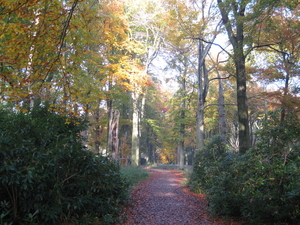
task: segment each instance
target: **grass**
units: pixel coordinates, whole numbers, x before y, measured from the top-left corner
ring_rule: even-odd
[[[148,178],[149,176],[149,174],[144,168],[140,167],[126,166],[128,167],[121,167],[121,172],[122,176],[126,178],[130,183],[132,187],[136,186],[138,184],[142,181]]]
[[[168,164],[160,164],[162,165],[155,166],[151,166],[151,168],[162,169],[178,170],[179,170],[179,166],[178,165]]]
[[[151,168],[164,169],[176,170],[180,170],[187,174],[190,174],[192,171],[192,166],[189,166],[185,165],[183,169],[180,169],[178,164],[161,164],[157,166],[151,166]]]

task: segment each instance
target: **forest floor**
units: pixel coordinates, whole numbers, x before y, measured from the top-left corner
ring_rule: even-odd
[[[148,168],[150,175],[150,177],[142,182],[134,188],[131,195],[132,201],[131,205],[124,209],[127,217],[126,221],[116,225],[196,225],[246,225],[243,222],[231,219],[226,221],[219,218],[211,218],[206,210],[207,206],[207,203],[203,194],[195,194],[186,187],[182,186],[185,179],[186,179],[182,172],[177,170],[157,169]]]

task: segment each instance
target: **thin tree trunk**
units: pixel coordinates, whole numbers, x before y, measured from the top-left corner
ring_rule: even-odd
[[[30,82],[28,85],[28,93],[33,96],[31,98],[30,96],[29,105],[29,109],[32,110],[39,107],[41,102],[40,97],[33,89],[32,87],[34,82]],[[33,43],[30,47],[29,52],[26,70],[25,71],[26,76],[29,77],[33,75],[34,73],[35,72],[33,67],[32,67],[34,56],[34,54],[36,46]],[[35,16],[34,23],[36,27],[38,27],[40,23],[40,11],[39,9],[34,12]],[[31,34],[28,35],[30,35],[32,39],[36,39],[37,37],[37,31],[34,31],[31,36]]]
[[[221,137],[225,139],[226,137],[226,132],[225,111],[225,107],[224,92],[222,80],[219,73],[218,72],[219,91],[218,104],[218,108],[219,126],[219,133]]]
[[[204,107],[208,90],[209,82],[208,76],[208,72],[206,68],[205,58],[209,51],[211,47],[211,44],[208,44],[205,48],[203,43],[200,39],[199,41],[198,54],[198,69],[197,73],[198,87],[198,98],[197,111],[196,132],[197,132],[196,137],[196,150],[199,150],[198,151],[202,149],[204,145]],[[213,39],[214,40],[215,36]]]
[[[95,110],[94,116],[95,118],[95,126],[94,130],[95,136],[94,135],[95,140],[94,145],[94,151],[95,153],[99,153],[100,151],[100,147],[101,141],[100,143],[101,126],[99,125],[100,119],[100,104],[101,100],[99,100],[97,107]]]
[[[196,139],[197,143],[197,150],[199,150],[203,148],[204,144],[204,113],[203,109],[204,104],[203,97],[203,64],[204,60],[202,55],[203,53],[203,49],[204,47],[202,42],[200,41],[199,40],[198,59],[198,75],[197,73],[198,81],[198,97],[197,114],[197,118],[196,127],[197,135]]]
[[[283,61],[286,74],[285,80],[285,84],[283,93],[284,97],[288,95],[290,76],[290,68],[288,60],[286,58],[286,54],[283,54]],[[281,111],[281,122],[283,122],[285,118],[286,110],[285,106],[283,104]]]
[[[88,147],[88,127],[84,130],[83,130],[81,134],[83,138],[82,144],[86,147]],[[84,116],[86,120],[88,120],[88,116],[90,105],[88,104],[86,104],[84,112]]]
[[[111,127],[113,116],[112,104],[112,100],[107,100],[107,108],[109,120],[108,121],[107,138],[107,148],[106,155],[109,155],[112,151],[112,130],[111,132],[112,127]]]
[[[186,80],[185,78],[186,74],[184,76],[182,80],[182,92],[183,94],[181,102],[181,111],[180,116],[181,122],[179,126],[180,127],[179,134],[178,149],[179,157],[179,161],[180,169],[183,169],[184,167],[184,156],[185,158],[184,150],[185,146],[184,148],[185,129],[185,125],[184,121],[185,117],[186,99],[185,100],[186,94],[185,95],[186,89]],[[185,67],[185,74],[186,73],[186,69]]]
[[[139,95],[137,92],[133,91],[132,93],[133,107],[132,129],[132,158],[132,162],[131,162],[133,166],[139,166],[140,164],[140,158],[139,139],[139,109],[138,105],[139,101]]]

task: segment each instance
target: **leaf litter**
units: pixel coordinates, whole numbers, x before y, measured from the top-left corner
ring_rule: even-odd
[[[161,169],[148,169],[150,176],[147,180],[143,181],[132,190],[131,197],[131,204],[123,210],[127,218],[124,222],[115,225],[212,225],[243,225],[247,223],[232,219],[224,221],[219,218],[213,218],[209,216],[209,213],[206,209],[208,204],[204,194],[198,194],[191,192],[187,187],[181,186],[185,178],[181,171]]]

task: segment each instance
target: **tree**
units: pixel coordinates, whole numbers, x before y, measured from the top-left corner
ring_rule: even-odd
[[[260,26],[260,37],[255,38],[256,45],[261,46],[257,51],[258,57],[262,58],[267,64],[256,63],[259,69],[257,73],[258,80],[263,80],[269,84],[276,82],[279,84],[279,90],[272,91],[266,94],[272,105],[281,108],[281,119],[283,122],[286,112],[297,109],[297,105],[299,105],[299,99],[297,95],[299,92],[297,85],[293,87],[293,80],[298,78],[300,69],[299,60],[300,54],[299,47],[300,35],[298,27],[299,23],[298,17],[300,11],[293,7],[291,8],[281,6],[274,12],[272,18],[267,23]],[[271,40],[274,44],[272,45],[268,44]]]
[[[78,115],[83,113],[85,118],[91,122],[91,126],[83,132],[84,136],[89,139],[86,144],[97,153],[107,147],[106,135],[108,120],[112,110],[117,110],[118,104],[113,102],[123,102],[128,94],[123,91],[127,89],[130,73],[124,71],[123,67],[129,68],[128,63],[130,58],[141,53],[139,45],[128,37],[129,30],[126,18],[124,14],[124,6],[122,2],[101,1],[44,1],[35,1],[27,1],[19,6],[4,0],[0,13],[0,18],[3,29],[1,27],[1,34],[0,50],[4,57],[0,59],[1,98],[4,103],[8,102],[24,107],[32,102],[38,107],[42,105],[58,106],[58,110],[73,111]]]
[[[196,75],[197,79],[198,104],[197,111],[197,115],[196,128],[197,132],[196,136],[197,144],[197,149],[200,150],[204,145],[204,112],[206,97],[208,93],[209,82],[208,75],[208,71],[206,63],[206,59],[213,43],[218,33],[219,33],[220,23],[216,23],[212,18],[215,16],[215,12],[213,12],[213,6],[212,2],[208,1],[201,1],[200,3],[194,2],[193,3],[192,7],[187,4],[183,2],[179,2],[176,7],[175,5],[174,19],[177,20],[178,26],[182,33],[181,36],[194,40],[196,40],[196,44],[198,45],[197,52],[198,63],[192,62],[197,69]],[[190,56],[190,60],[193,61],[192,53]],[[213,30],[210,28],[213,27]],[[204,38],[206,41],[204,42]]]
[[[104,154],[112,154],[112,146],[110,137],[111,133],[111,126],[113,123],[113,111],[119,110],[118,104],[126,101],[127,94],[123,93],[127,84],[126,80],[127,74],[123,71],[122,65],[128,61],[128,56],[134,49],[127,35],[128,29],[127,22],[124,18],[123,6],[120,2],[101,1],[101,3],[93,1],[85,1],[78,5],[80,13],[76,14],[71,24],[78,29],[71,31],[69,41],[72,45],[72,51],[68,54],[72,57],[73,63],[69,66],[76,65],[80,65],[75,71],[70,68],[73,73],[71,79],[71,84],[70,89],[72,101],[84,110],[85,115],[90,123],[89,129],[85,132],[88,138],[88,147],[96,152],[101,152]],[[107,151],[102,151],[107,148]]]
[[[223,81],[221,78],[219,71],[217,71],[218,79],[218,90],[219,94],[218,101],[218,110],[219,128],[219,133],[221,137],[225,139],[227,131],[226,133],[225,109],[225,103],[224,94]]]
[[[250,146],[249,125],[246,90],[247,90],[246,80],[246,67],[245,63],[247,55],[252,51],[252,42],[251,38],[254,33],[256,25],[263,22],[264,18],[259,16],[264,12],[264,14],[270,14],[275,7],[280,1],[270,1],[266,0],[262,1],[248,1],[250,0],[233,1],[217,0],[219,10],[230,42],[233,48],[233,52],[232,57],[235,65],[235,69],[237,96],[238,117],[239,129],[239,152],[244,153],[248,150]]]
[[[64,51],[66,37],[70,27],[70,22],[78,4],[78,0],[71,1],[67,1],[63,4],[58,1],[27,1],[22,4],[14,4],[9,1],[3,1],[1,6],[0,19],[4,29],[1,29],[1,53],[4,57],[1,60],[1,80],[3,84],[1,88],[3,99],[14,102],[20,105],[24,105],[33,100],[45,96],[45,91],[47,92],[51,86],[51,81],[55,80],[56,83],[60,83],[59,79],[55,79],[54,74],[58,71],[64,71],[64,62],[61,57]]]
[[[237,103],[238,107],[239,136],[239,149],[240,153],[245,153],[250,146],[249,131],[248,116],[248,112],[246,102],[246,80],[245,59],[246,57],[244,51],[245,42],[244,39],[244,20],[246,7],[249,3],[249,1],[244,1],[244,0],[240,2],[234,1],[228,4],[226,1],[218,0],[218,5],[222,16],[223,24],[224,24],[230,41],[233,47],[233,59],[235,64],[236,72]],[[231,14],[229,13],[233,13],[233,17],[229,18]]]
[[[144,88],[149,85],[151,85],[148,74],[146,74],[143,66],[142,66],[133,59],[129,59],[122,64],[122,69],[121,73],[124,73],[126,76],[126,82],[123,83],[125,90],[131,94],[132,104],[133,107],[132,112],[132,140],[131,163],[136,166],[140,165],[140,158],[139,135],[139,114],[140,110],[139,105],[139,97],[143,92]]]
[[[154,1],[134,1],[128,0],[127,2],[126,15],[128,16],[129,26],[129,39],[138,45],[140,50],[137,54],[132,54],[131,59],[142,68],[143,67],[144,71],[139,71],[145,75],[150,73],[150,67],[153,61],[156,57],[160,48],[162,41],[162,33],[164,29],[163,18],[163,13],[164,9],[160,0]],[[144,89],[148,84],[139,86],[137,85],[142,84],[138,82],[132,85],[135,87],[131,90],[131,94],[133,106],[132,135],[132,165],[140,165],[140,147],[141,125],[141,121],[143,118],[147,91]]]
[[[173,46],[172,53],[174,58],[169,62],[169,66],[174,69],[178,73],[177,78],[179,85],[179,89],[176,93],[178,97],[179,104],[178,109],[174,109],[174,127],[177,131],[178,135],[177,156],[179,165],[182,170],[184,165],[185,159],[185,142],[187,119],[188,121],[187,114],[187,97],[188,99],[187,92],[188,94],[187,87],[188,78],[192,72],[189,67],[191,64],[189,60],[189,50],[191,49],[189,45],[185,46],[187,43],[180,43],[184,45],[182,47],[178,46],[177,48]],[[176,52],[177,54],[173,53]]]

